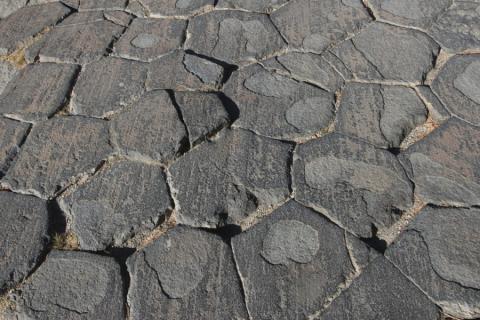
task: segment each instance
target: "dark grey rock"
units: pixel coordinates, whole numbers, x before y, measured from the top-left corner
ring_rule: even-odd
[[[345,241],[352,263],[356,270],[356,274],[360,274],[365,268],[367,266],[378,257],[382,255],[380,252],[365,244],[365,242],[356,237],[349,233],[350,232],[345,231]]]
[[[103,11],[88,11],[86,12],[78,12],[71,14],[64,20],[55,27],[63,27],[89,24],[97,22],[101,22],[105,20]]]
[[[15,78],[11,80],[3,92],[0,96],[0,113],[24,120],[29,121],[42,120],[51,116],[63,106],[71,89],[72,82],[78,70],[77,66],[73,65],[48,63],[40,63],[27,66],[18,73]]]
[[[477,246],[480,241],[478,230],[480,223],[480,209],[440,208],[428,207],[419,214],[414,222],[409,225],[392,246],[387,249],[386,255],[402,272],[411,279],[439,305],[447,314],[464,319],[471,319],[480,317],[480,279],[478,271],[480,267],[480,253]]]
[[[18,71],[19,70],[10,63],[5,61],[0,61],[0,96],[5,89],[10,81],[17,75]]]
[[[108,20],[121,26],[127,27],[130,23],[132,20],[133,16],[127,13],[128,12],[120,11],[106,11],[108,12],[104,12],[104,18]]]
[[[150,17],[180,16],[185,16],[193,14],[199,12],[203,11],[209,8],[213,8],[214,0],[142,0],[143,5],[147,8]]]
[[[173,164],[170,168],[172,190],[179,206],[177,214],[177,222],[193,226],[213,228],[224,223],[231,224],[239,224],[254,212],[282,202],[288,197],[289,173],[288,162],[292,146],[286,143],[258,136],[250,132],[242,130],[225,130],[213,141],[205,143],[187,153]]]
[[[22,141],[27,133],[30,126],[28,124],[12,120],[5,118],[0,118],[0,177],[4,175],[8,169],[12,161],[16,156],[19,150],[19,146]]]
[[[290,0],[219,0],[216,7],[221,8],[240,9],[257,12],[262,12],[269,13],[287,3]]]
[[[296,200],[325,214],[340,225],[362,237],[372,237],[372,225],[379,229],[388,228],[400,217],[399,211],[404,211],[412,205],[412,187],[400,164],[393,154],[385,150],[377,149],[371,145],[364,143],[336,134],[331,134],[323,138],[300,145],[296,150],[293,166],[293,183]]]
[[[5,0],[0,3],[0,19],[2,19],[8,17],[8,16],[24,6],[25,6],[28,1],[29,0]]]
[[[241,11],[219,10],[195,17],[190,21],[188,29],[190,36],[186,39],[185,47],[198,53],[213,57],[228,63],[237,64],[245,64],[253,60],[259,60],[271,55],[285,47],[285,43],[269,19],[267,15]]]
[[[34,126],[15,161],[2,180],[2,184],[6,185],[13,190],[24,192],[33,193],[43,198],[50,197],[69,184],[70,180],[76,176],[93,170],[113,151],[109,143],[108,129],[105,121],[80,117],[60,117],[51,119]]]
[[[417,86],[418,93],[429,107],[429,116],[437,123],[441,123],[449,119],[451,116],[450,112],[446,108],[444,104],[442,103],[429,86]]]
[[[27,276],[33,269],[39,261],[39,259],[45,248],[48,241],[48,214],[46,201],[30,196],[21,195],[9,192],[0,191],[0,214],[2,221],[0,225],[0,289],[5,289],[17,284]]]
[[[128,295],[128,301],[131,319],[164,319],[168,318],[189,319],[247,319],[248,315],[244,304],[240,280],[236,272],[235,266],[230,248],[221,238],[205,231],[178,226],[142,250],[137,252],[127,260],[127,264],[130,277],[130,287]]]
[[[195,75],[204,83],[209,84],[218,85],[222,79],[223,73],[223,69],[221,66],[211,62],[207,60],[191,54],[185,54],[183,62],[184,63],[186,70]]]
[[[126,7],[128,0],[81,0],[80,2],[79,0],[79,5],[78,10],[80,11],[97,10],[122,10]]]

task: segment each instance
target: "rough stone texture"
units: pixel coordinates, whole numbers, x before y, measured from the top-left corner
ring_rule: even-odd
[[[314,208],[327,215],[334,221],[362,237],[372,237],[372,225],[379,229],[388,228],[400,217],[399,211],[405,210],[412,205],[412,187],[396,157],[389,152],[338,134],[331,134],[323,138],[303,144],[296,149],[293,167],[293,180],[296,199],[308,206]]]
[[[74,65],[47,63],[29,65],[18,73],[15,78],[11,80],[3,92],[0,96],[0,113],[11,117],[29,121],[42,120],[51,116],[63,106],[71,89],[72,82],[78,70]]]
[[[133,16],[127,13],[128,12],[120,11],[106,11],[108,12],[104,12],[104,17],[105,19],[117,24],[121,26],[128,27],[128,26],[132,20]]]
[[[96,10],[122,10],[126,7],[128,0],[80,0],[78,9],[81,11]]]
[[[406,136],[417,126],[424,123],[427,119],[428,111],[413,89],[397,86],[383,86],[372,84],[351,83],[343,90],[341,102],[337,116],[336,131],[343,133],[349,136],[360,138],[374,145],[385,148],[398,148]]]
[[[197,53],[207,55],[228,63],[235,64],[245,64],[253,60],[259,60],[273,54],[286,46],[282,38],[266,15],[239,11],[221,10],[194,17],[189,24],[188,31],[191,35],[186,39],[185,47],[194,51]]]
[[[10,192],[0,191],[0,214],[2,221],[0,225],[0,290],[15,285],[26,277],[33,269],[39,261],[48,240],[48,215],[46,202],[35,197],[16,194]]]
[[[445,106],[439,99],[432,90],[429,86],[417,86],[419,96],[421,96],[425,103],[429,108],[429,116],[437,123],[441,123],[447,120],[452,116]]]
[[[415,194],[426,202],[438,205],[463,206],[480,205],[480,159],[477,154],[480,147],[480,128],[468,124],[460,120],[452,118],[424,139],[410,147],[400,158],[416,185]]]
[[[273,22],[285,38],[289,45],[297,48],[301,48],[307,51],[320,53],[330,46],[344,40],[351,33],[355,33],[367,24],[371,19],[360,0],[350,0],[346,1],[330,0],[291,0],[284,6],[271,14]]]
[[[335,98],[333,93],[325,91],[309,84],[297,81],[289,77],[263,69],[260,65],[252,65],[234,73],[225,88],[225,92],[237,105],[240,111],[240,118],[235,122],[235,126],[251,130],[262,135],[276,138],[293,140],[325,130],[335,118]]]
[[[290,0],[219,0],[216,7],[220,8],[241,9],[257,12],[270,12],[280,7],[288,2]]]
[[[2,183],[12,189],[24,192],[33,193],[44,198],[50,197],[66,186],[73,177],[90,171],[96,168],[100,163],[112,150],[109,141],[107,125],[104,121],[79,117],[66,117],[64,118],[53,118],[34,126],[19,154],[8,171],[6,176],[2,179]]]
[[[427,207],[418,215],[416,219],[402,234],[392,246],[387,249],[386,255],[403,273],[411,279],[437,303],[447,314],[462,318],[472,319],[480,317],[480,279],[478,271],[480,267],[480,253],[478,249],[478,244],[480,240],[477,230],[480,223],[480,210],[476,209],[442,208]]]
[[[5,0],[0,3],[0,19],[6,18],[7,17],[12,13],[26,5],[26,4],[28,0]]]
[[[146,7],[151,17],[178,16],[187,16],[213,7],[215,0],[142,0],[143,5]]]
[[[20,144],[24,138],[30,126],[27,124],[5,118],[0,118],[0,177],[4,176],[11,163],[18,153]]]
[[[130,307],[130,315],[132,319],[163,319],[173,317],[180,319],[247,319],[248,315],[243,301],[242,290],[239,278],[237,274],[230,247],[218,236],[204,231],[180,226],[172,230],[146,248],[136,253],[127,260],[127,264],[131,283],[128,295],[128,303]]]
[[[18,71],[13,65],[8,62],[2,61],[0,61],[0,96],[5,89],[10,81],[15,77],[18,72]]]
[[[140,231],[151,230],[156,226],[159,220],[169,208],[170,202],[165,174],[159,166],[127,161],[119,161],[105,167],[85,184],[80,186],[72,193],[62,196],[59,201],[61,207],[66,214],[70,230],[77,236],[80,248],[86,250],[103,250],[109,246],[118,246]]]
[[[170,169],[172,181],[172,190],[179,206],[177,214],[177,222],[198,227],[214,227],[224,224],[238,224],[256,210],[268,207],[282,202],[288,197],[289,173],[288,161],[290,157],[291,145],[278,141],[258,136],[243,130],[227,130],[213,141],[205,143],[185,155],[174,163]]]

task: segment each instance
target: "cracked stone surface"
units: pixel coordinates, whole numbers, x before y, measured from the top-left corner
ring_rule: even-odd
[[[30,125],[28,124],[5,118],[0,118],[0,135],[2,138],[0,141],[0,177],[4,175],[8,169],[12,161],[14,160],[20,149],[20,146],[30,127]]]
[[[222,8],[236,9],[240,9],[257,12],[270,12],[280,7],[288,2],[290,0],[219,0],[217,6],[217,7]]]
[[[15,77],[18,72],[18,71],[11,63],[4,61],[0,61],[0,96],[7,86],[8,83]]]
[[[151,17],[178,16],[186,16],[212,8],[214,4],[215,0],[142,0],[141,3],[145,6],[149,13]]]

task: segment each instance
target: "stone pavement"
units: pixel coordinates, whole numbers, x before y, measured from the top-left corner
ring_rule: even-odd
[[[0,0],[0,319],[74,319],[315,320],[433,320],[480,319],[480,0]]]

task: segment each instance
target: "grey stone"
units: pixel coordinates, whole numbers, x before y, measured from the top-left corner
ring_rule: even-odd
[[[302,48],[307,51],[319,53],[323,51],[332,44],[335,44],[347,38],[348,34],[355,33],[372,20],[366,10],[361,5],[361,0],[356,0],[344,2],[333,0],[292,0],[279,9],[273,12],[271,16],[274,23],[286,39],[289,45],[296,48]]]
[[[48,241],[48,214],[46,201],[30,196],[21,195],[9,192],[0,191],[0,215],[2,219],[0,226],[0,289],[5,289],[17,284],[21,280],[27,277],[39,261]]]
[[[357,274],[359,274],[373,261],[382,254],[378,251],[365,244],[365,242],[354,236],[348,232],[345,232],[345,242],[350,254],[350,258],[356,270]]]
[[[165,162],[171,161],[180,150],[187,136],[186,130],[167,92],[163,91],[153,91],[146,94],[136,103],[134,107],[113,117],[112,122],[112,129],[114,140],[122,152],[135,156],[137,155],[148,158]]]
[[[400,216],[399,212],[406,210],[411,206],[413,197],[412,186],[395,156],[389,152],[338,134],[331,134],[318,140],[311,141],[301,145],[296,150],[293,166],[293,182],[296,200],[323,213],[342,226],[360,236],[368,238],[372,236],[372,224],[380,230],[391,226]]]
[[[71,14],[65,19],[60,23],[55,26],[58,27],[66,27],[70,26],[90,24],[92,23],[104,21],[104,16],[103,12],[99,11],[88,11],[86,12],[78,12]]]
[[[20,144],[24,138],[30,126],[28,124],[12,120],[5,118],[0,118],[0,177],[4,175],[8,169],[11,163],[18,153]]]
[[[79,0],[79,5],[78,10],[80,11],[97,10],[122,10],[126,7],[128,0],[81,0],[80,2]]]
[[[480,223],[480,209],[442,208],[426,207],[400,236],[392,246],[387,249],[386,255],[399,269],[411,279],[439,305],[447,314],[460,318],[472,319],[480,317],[480,279],[478,271],[480,267],[480,253],[478,249],[479,238],[478,227]]]
[[[114,54],[125,58],[129,58],[144,61],[150,61],[176,49],[180,48],[183,43],[185,30],[187,25],[185,20],[169,19],[153,19],[137,18],[131,24],[127,30],[114,46]]]
[[[439,309],[412,283],[405,277],[390,263],[382,257],[380,257],[370,264],[362,274],[340,296],[336,298],[328,308],[320,315],[319,319],[324,320],[332,320],[343,319],[347,320],[360,319],[385,319],[408,320],[434,320],[439,319]]]
[[[216,7],[220,8],[241,9],[251,11],[269,13],[287,3],[290,0],[219,0]]]
[[[480,128],[468,124],[453,117],[425,138],[408,148],[406,152],[402,154],[400,159],[405,165],[416,186],[415,191],[417,196],[426,202],[438,205],[461,206],[480,205],[480,165],[478,153],[480,146]]]
[[[78,252],[58,251],[54,250],[48,255],[46,260],[33,275],[28,283],[22,286],[17,308],[20,319],[40,319],[123,319],[124,315],[123,283],[119,266],[112,257],[106,257],[84,252]]]
[[[84,250],[103,250],[110,246],[120,246],[137,232],[152,230],[169,209],[170,201],[165,175],[159,166],[127,161],[118,161],[104,168],[87,182],[69,194],[63,195],[58,199],[60,206],[67,216],[69,228],[77,237],[80,248]]]
[[[5,89],[10,81],[15,77],[18,72],[18,68],[17,70],[11,63],[4,61],[0,61],[0,96]]]
[[[76,176],[92,171],[113,151],[109,143],[108,129],[105,121],[80,117],[60,117],[51,119],[34,126],[26,141],[22,147],[21,151],[1,182],[15,191],[33,193],[43,198],[51,197],[58,191],[64,188]]]
[[[201,144],[198,148],[193,149],[175,162],[170,168],[173,194],[178,203],[177,222],[191,226],[212,228],[224,224],[239,224],[255,211],[264,209],[284,201],[289,195],[288,159],[292,146],[286,143],[258,136],[250,132],[242,130],[224,130],[215,140]]]
[[[217,85],[221,82],[223,74],[223,68],[220,66],[207,60],[191,54],[185,54],[183,62],[187,71],[197,76],[203,83]]]
[[[0,3],[0,19],[2,19],[8,17],[8,16],[24,6],[25,6],[28,1],[29,0],[5,0]]]
[[[429,86],[417,86],[418,93],[429,107],[429,116],[437,123],[441,123],[447,120],[452,116],[445,106],[435,94]]]
[[[134,61],[110,57],[107,57],[88,65],[82,70],[74,88],[70,105],[72,113],[97,117],[105,117],[117,112],[129,105],[138,100],[145,91],[144,83],[147,77],[147,66],[142,63]]]
[[[129,25],[133,18],[131,15],[126,12],[122,11],[106,11],[108,12],[104,12],[104,15],[105,19],[110,21],[121,26],[127,27]]]
[[[145,7],[137,0],[129,0],[128,4],[125,10],[130,13],[131,13],[137,17],[139,17],[143,18],[147,17],[147,11]]]
[[[131,283],[128,295],[128,301],[130,308],[130,315],[132,319],[164,319],[173,317],[180,319],[247,319],[248,315],[244,304],[240,280],[236,271],[230,247],[218,236],[201,230],[178,226],[144,249],[137,252],[127,260]]]
[[[292,140],[303,138],[327,129],[334,119],[335,113],[335,99],[334,94],[306,83],[295,80],[281,74],[266,70],[258,65],[252,65],[234,73],[225,86],[225,92],[237,105],[240,111],[240,115],[234,126],[251,130],[255,132],[269,137]]]
[[[206,10],[209,8],[213,8],[214,0],[142,0],[143,5],[147,8],[151,17],[179,16],[186,16],[201,12]]]
[[[201,54],[207,55],[231,64],[245,64],[253,60],[259,60],[269,56],[285,47],[285,43],[269,19],[267,15],[245,12],[241,11],[219,10],[195,17],[190,21],[188,30],[190,34],[185,43],[185,47]]]
[[[27,66],[19,72],[15,78],[11,80],[3,92],[0,96],[0,112],[15,118],[19,118],[28,121],[41,120],[51,116],[65,104],[68,95],[71,89],[73,79],[74,79],[78,70],[77,66],[73,65],[66,65],[50,63],[40,63]]]

